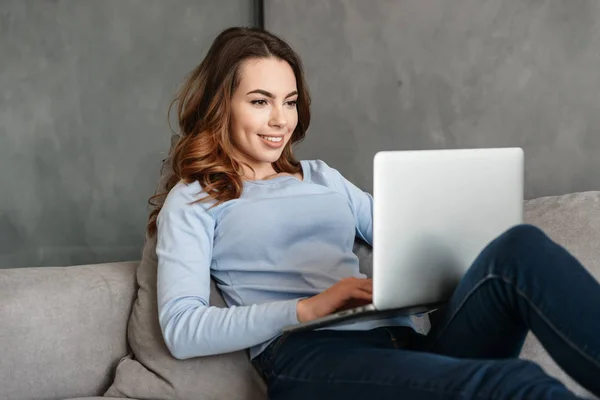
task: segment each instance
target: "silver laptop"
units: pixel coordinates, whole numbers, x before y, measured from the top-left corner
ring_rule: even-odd
[[[524,155],[522,148],[495,148],[491,149],[471,149],[392,151],[378,152],[374,158],[373,304],[343,311],[311,321],[286,327],[285,332],[318,328],[392,316],[418,314],[432,311],[445,303],[450,297],[464,274],[485,246],[501,233],[523,222]]]

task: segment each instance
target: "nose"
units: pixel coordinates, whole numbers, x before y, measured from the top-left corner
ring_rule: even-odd
[[[281,107],[276,106],[272,108],[272,110],[269,123],[270,126],[281,128],[285,127],[287,124],[287,119],[285,113]]]

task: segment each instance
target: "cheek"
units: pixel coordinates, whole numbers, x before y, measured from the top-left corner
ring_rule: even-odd
[[[258,133],[265,124],[268,119],[268,115],[266,113],[259,110],[254,110],[250,108],[242,110],[239,116],[239,125],[244,132],[248,134],[253,134]]]
[[[297,111],[293,111],[288,114],[288,127],[289,133],[292,133],[295,129],[298,123],[298,115]]]

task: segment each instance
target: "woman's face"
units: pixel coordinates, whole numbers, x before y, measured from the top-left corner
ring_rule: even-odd
[[[260,179],[261,175],[273,173],[272,163],[279,159],[284,148],[289,141],[298,121],[298,116],[296,104],[298,98],[295,74],[287,62],[274,58],[246,60],[242,65],[240,71],[240,82],[232,97],[230,132],[234,146],[240,152],[243,159],[255,169],[257,176],[250,176],[250,179]]]

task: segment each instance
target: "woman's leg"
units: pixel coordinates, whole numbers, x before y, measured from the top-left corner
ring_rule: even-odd
[[[558,381],[544,373],[539,366],[531,362],[517,359],[495,360],[477,360],[453,358],[441,355],[396,348],[389,335],[383,328],[370,331],[338,331],[328,330],[294,333],[272,344],[255,362],[263,372],[267,381],[270,400],[300,400],[361,399],[395,400],[402,399],[421,400],[444,399],[452,400],[481,399],[543,400],[558,399],[578,399]]]
[[[539,229],[530,225],[519,225],[509,230],[497,238],[484,249],[460,283],[447,306],[432,321],[432,330],[420,345],[420,350],[461,358],[508,358],[518,356],[527,333],[530,328],[549,353],[562,368],[583,386],[600,397],[600,285],[572,255],[553,241]]]

